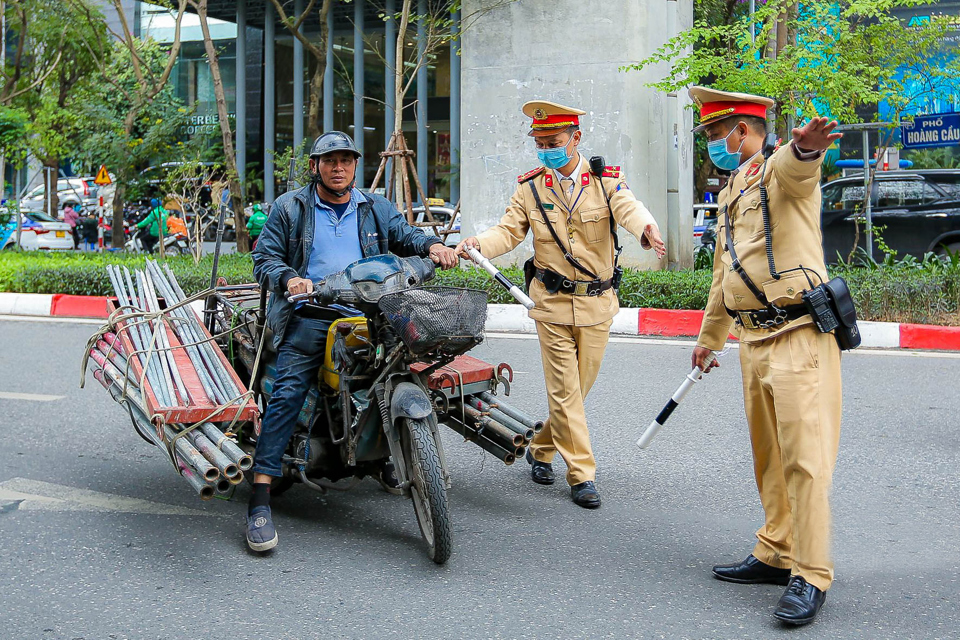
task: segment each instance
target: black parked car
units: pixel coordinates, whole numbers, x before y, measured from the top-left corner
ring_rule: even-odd
[[[960,170],[919,170],[913,171],[876,172],[871,195],[872,221],[884,243],[897,252],[899,258],[910,254],[921,259],[926,252],[947,253],[960,251]],[[854,222],[858,221],[860,229],[858,246],[866,248],[863,205],[864,187],[862,175],[838,179],[823,186],[822,223],[824,252],[828,262],[837,262],[838,254],[845,259],[851,252],[855,235]],[[875,240],[874,258],[883,258]]]

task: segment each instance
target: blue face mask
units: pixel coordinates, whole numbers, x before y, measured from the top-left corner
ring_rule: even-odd
[[[572,154],[567,152],[567,146],[548,149],[538,149],[537,154],[540,161],[547,168],[556,170],[566,165],[572,158]]]
[[[728,171],[732,171],[738,168],[741,163],[741,155],[740,150],[743,144],[743,141],[736,152],[730,152],[727,148],[727,139],[737,129],[733,129],[727,136],[722,139],[708,142],[707,149],[711,160],[717,168]]]

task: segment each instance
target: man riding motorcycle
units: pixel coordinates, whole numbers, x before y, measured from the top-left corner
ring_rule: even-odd
[[[329,131],[316,138],[310,153],[311,184],[280,196],[274,204],[253,252],[254,274],[261,287],[271,290],[266,322],[274,334],[277,375],[271,397],[264,414],[254,459],[253,492],[248,510],[246,537],[249,547],[255,551],[268,551],[279,542],[270,511],[270,488],[272,479],[281,476],[281,461],[309,389],[315,382],[324,359],[327,330],[341,314],[290,303],[284,296],[312,292],[314,283],[362,258],[391,252],[400,256],[428,256],[445,270],[459,263],[454,251],[439,240],[408,224],[402,214],[384,197],[360,192],[355,186],[357,161],[361,156],[352,139],[343,132]],[[360,313],[346,309],[348,316]]]

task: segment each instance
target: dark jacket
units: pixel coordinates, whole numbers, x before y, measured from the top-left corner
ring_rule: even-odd
[[[274,203],[253,252],[255,278],[262,287],[268,288],[271,294],[267,312],[267,324],[274,332],[275,347],[281,344],[294,306],[284,298],[287,282],[294,277],[305,277],[314,238],[315,191],[311,184],[298,190],[281,195]],[[421,229],[411,226],[391,202],[380,196],[365,193],[366,202],[359,204],[358,213],[359,242],[364,257],[392,253],[402,257],[415,256],[426,257],[431,246],[442,241],[438,238],[425,235]]]

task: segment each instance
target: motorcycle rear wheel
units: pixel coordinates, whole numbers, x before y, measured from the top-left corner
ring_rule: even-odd
[[[419,526],[423,537],[428,546],[428,555],[436,564],[444,564],[450,557],[452,550],[452,530],[442,464],[437,447],[428,424],[424,421],[404,418],[401,436],[407,476],[410,481],[411,496]]]

